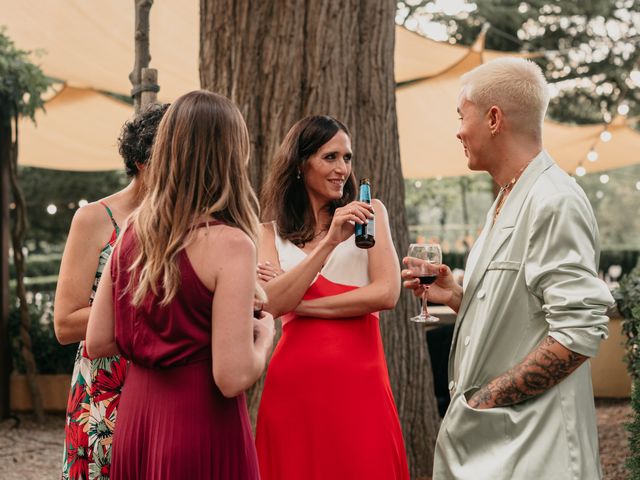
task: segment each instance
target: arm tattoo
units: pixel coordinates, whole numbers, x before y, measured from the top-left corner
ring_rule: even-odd
[[[543,393],[564,379],[582,364],[588,357],[572,351],[563,346],[551,337],[546,337],[523,361],[481,388],[469,400],[469,405],[475,408],[489,408],[516,404]]]

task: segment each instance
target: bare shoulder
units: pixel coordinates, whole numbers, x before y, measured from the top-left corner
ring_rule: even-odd
[[[81,239],[90,245],[94,244],[101,248],[109,240],[109,236],[113,229],[111,221],[103,205],[96,202],[79,208],[74,214],[72,221],[68,240]]]
[[[212,228],[220,230],[217,235],[206,235],[207,243],[218,251],[231,251],[235,254],[250,254],[255,251],[256,247],[250,237],[243,231],[239,228],[227,225],[219,225]]]
[[[104,225],[109,226],[111,223],[106,210],[104,206],[97,202],[93,202],[78,209],[74,214],[72,224],[82,228],[96,228]]]
[[[388,213],[386,207],[380,199],[374,198],[371,202],[372,206],[373,206],[376,213],[383,213],[388,216]]]

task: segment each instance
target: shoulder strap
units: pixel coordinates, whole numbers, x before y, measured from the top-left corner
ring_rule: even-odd
[[[224,222],[217,220],[213,220],[209,221],[200,223],[193,227],[193,229],[197,229],[202,228],[206,226],[212,226],[224,224]]]
[[[107,204],[102,201],[98,202],[105,208],[110,219],[112,224],[113,225],[117,235],[119,235],[120,231],[120,228],[114,218],[111,210],[108,206]]]

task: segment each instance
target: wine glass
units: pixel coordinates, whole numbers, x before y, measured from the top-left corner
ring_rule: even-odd
[[[416,243],[410,245],[407,256],[421,260],[422,261],[412,262],[409,267],[412,272],[420,281],[420,285],[429,285],[435,282],[437,278],[439,268],[442,262],[442,254],[440,245],[432,243],[426,244]],[[409,319],[417,323],[434,323],[439,321],[439,318],[429,314],[427,310],[427,289],[424,290],[421,301],[421,310],[419,314]]]

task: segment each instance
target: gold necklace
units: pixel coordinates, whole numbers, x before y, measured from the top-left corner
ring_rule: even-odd
[[[494,212],[493,221],[494,224],[506,200],[506,194],[512,190],[515,184],[530,162],[527,162],[516,174],[512,179],[501,187],[498,194],[499,199]]]

